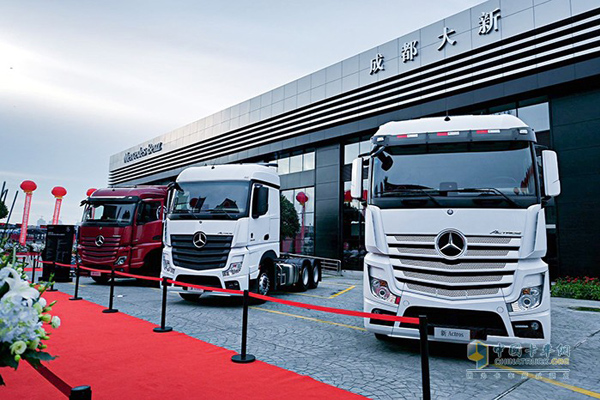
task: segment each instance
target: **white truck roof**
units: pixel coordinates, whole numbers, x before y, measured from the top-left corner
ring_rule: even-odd
[[[196,167],[191,167],[186,169],[179,174],[176,180],[178,183],[185,182],[208,181],[246,181],[255,180],[264,182],[279,187],[280,185],[280,178],[274,168],[258,164],[226,164],[219,165]]]
[[[380,126],[375,136],[418,133],[455,131],[497,129],[526,128],[526,124],[518,118],[511,115],[506,114],[502,115],[479,115],[457,116],[450,116],[447,122],[445,117],[437,117],[407,120],[403,121],[393,121]]]

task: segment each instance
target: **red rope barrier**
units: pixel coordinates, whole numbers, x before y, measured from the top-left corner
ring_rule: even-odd
[[[49,382],[67,397],[71,397],[70,396],[72,390],[72,387],[42,364],[37,367],[30,363],[34,368],[37,371]]]
[[[320,306],[292,301],[284,300],[272,297],[249,292],[250,297],[295,307],[309,309],[326,312],[344,315],[381,320],[406,323],[415,325],[419,325],[419,319],[412,317],[404,317],[380,314],[368,313],[364,312],[340,309],[330,307]],[[212,291],[228,293],[232,294],[243,295],[243,291],[210,287],[169,280],[167,281],[178,286],[184,286],[191,287],[207,291]]]
[[[290,306],[309,309],[326,312],[345,315],[382,320],[388,321],[408,323],[409,324],[419,325],[419,319],[412,317],[404,317],[380,314],[376,314],[357,311],[347,310],[309,304],[279,299],[250,292],[249,295],[254,298],[278,303]]]
[[[158,277],[144,276],[136,275],[122,272],[116,271],[115,272],[116,276],[117,275],[129,277],[138,279],[145,280],[158,281],[158,282],[162,281],[162,279]]]
[[[68,267],[66,268],[76,267],[76,265],[72,264],[65,264],[56,262],[55,264],[62,267]]]

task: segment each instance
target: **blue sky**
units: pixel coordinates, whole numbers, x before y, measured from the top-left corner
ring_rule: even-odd
[[[300,1],[226,1],[181,0],[175,1],[0,0],[0,183],[7,181],[11,200],[21,181],[31,179],[39,185],[34,194],[30,222],[34,223],[41,217],[51,219],[54,200],[50,193],[53,186],[64,186],[69,192],[63,201],[62,222],[72,224],[78,222],[81,215],[79,204],[88,188],[106,186],[110,155],[252,97],[477,4],[482,0],[377,1],[342,0]],[[20,193],[11,222],[21,221],[24,196]]]

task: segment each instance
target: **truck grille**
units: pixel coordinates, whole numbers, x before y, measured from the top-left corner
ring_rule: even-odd
[[[220,269],[225,267],[231,247],[233,236],[229,235],[207,235],[206,245],[201,248],[195,247],[192,240],[194,235],[171,235],[172,253],[174,264],[179,267],[196,270]]]
[[[111,265],[115,262],[120,241],[120,235],[106,236],[102,235],[105,239],[104,243],[101,247],[96,246],[95,242],[98,235],[95,236],[81,236],[79,239],[79,245],[81,246],[80,255],[85,263],[86,262],[96,264],[104,264]]]
[[[419,292],[439,297],[456,298],[464,298],[476,296],[490,296],[497,295],[502,288],[509,287],[513,283],[521,242],[521,238],[517,236],[466,236],[466,251],[457,259],[449,259],[438,253],[435,246],[436,235],[429,234],[421,235],[387,235],[389,250],[396,280],[406,285],[408,290]]]

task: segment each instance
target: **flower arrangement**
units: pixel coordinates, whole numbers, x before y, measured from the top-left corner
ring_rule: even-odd
[[[579,299],[600,300],[600,280],[596,277],[586,277],[580,278],[573,278],[569,277],[557,279],[556,283],[552,287],[551,291],[553,297],[563,297]]]
[[[8,252],[6,242],[2,242],[0,247],[1,251],[0,262],[0,367],[11,367],[17,370],[20,360],[25,360],[36,366],[40,365],[42,361],[47,361],[55,358],[43,350],[47,347],[42,341],[49,339],[50,333],[45,330],[44,325],[45,324],[57,329],[60,325],[60,320],[58,316],[53,316],[49,314],[55,302],[48,304],[42,295],[52,283],[41,283],[33,284],[28,282],[24,272],[24,263],[18,261],[16,256],[17,248],[13,246]],[[0,386],[5,384],[0,374]]]

